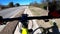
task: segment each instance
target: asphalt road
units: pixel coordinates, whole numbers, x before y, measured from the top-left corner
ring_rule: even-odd
[[[2,16],[4,18],[8,18],[12,16],[18,12],[20,11],[18,10],[23,10],[27,7],[23,6],[25,7],[22,6],[20,7],[10,8],[3,10],[0,11],[0,16]]]
[[[25,10],[26,6],[19,6],[21,7],[17,7],[5,9],[0,11],[0,16],[2,16],[4,18],[12,18],[18,13],[22,10]],[[0,32],[5,26],[7,25],[0,25]]]

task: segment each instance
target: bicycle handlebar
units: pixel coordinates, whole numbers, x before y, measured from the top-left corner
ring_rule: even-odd
[[[23,20],[21,19],[25,20],[23,19],[27,20],[31,20],[36,19],[40,20],[49,19],[55,19],[60,18],[60,17],[56,17],[44,16],[31,16],[29,17],[23,17],[11,18],[6,18],[0,19],[1,20],[6,21],[10,21],[19,20]]]

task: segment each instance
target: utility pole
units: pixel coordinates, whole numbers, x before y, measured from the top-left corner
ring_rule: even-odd
[[[49,0],[45,0],[47,1],[47,11],[49,11],[48,8],[49,8],[48,5]]]

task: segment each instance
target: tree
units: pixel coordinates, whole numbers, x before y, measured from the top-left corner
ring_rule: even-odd
[[[7,5],[10,7],[14,7],[14,6],[13,2],[11,2]]]
[[[30,6],[33,6],[38,7],[39,5],[36,1],[31,3],[30,2]]]
[[[20,6],[20,4],[18,3],[16,3],[15,6]]]

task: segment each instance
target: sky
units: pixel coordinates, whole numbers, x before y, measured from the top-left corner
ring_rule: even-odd
[[[41,3],[41,0],[0,0],[0,4],[7,5],[8,5],[9,2],[14,2],[14,4],[19,3],[21,5],[28,5],[32,2],[36,1],[37,3]]]

